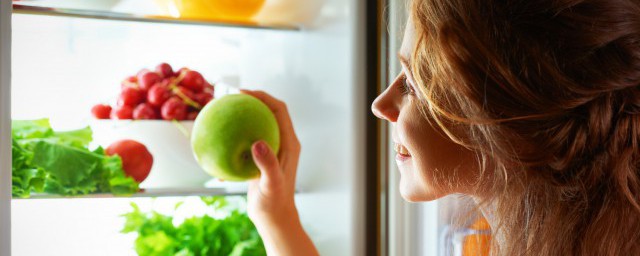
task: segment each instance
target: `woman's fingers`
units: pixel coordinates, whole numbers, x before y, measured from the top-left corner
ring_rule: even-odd
[[[261,172],[260,183],[260,187],[262,191],[268,193],[272,192],[271,189],[281,186],[282,174],[280,165],[275,155],[268,145],[263,141],[258,141],[252,145],[252,153],[254,161]]]
[[[296,177],[297,167],[300,151],[300,144],[294,130],[290,116],[285,103],[262,91],[241,90],[241,92],[257,98],[267,105],[273,112],[277,120],[280,130],[280,137],[281,141],[280,146],[280,150],[278,154],[278,159],[283,172],[287,173],[286,177],[295,182]]]

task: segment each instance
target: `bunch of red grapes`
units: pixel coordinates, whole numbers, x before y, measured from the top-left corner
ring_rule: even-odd
[[[91,109],[93,116],[99,119],[153,119],[176,120],[194,120],[202,108],[213,99],[214,87],[206,81],[199,72],[185,68],[181,68],[176,73],[168,63],[161,63],[152,71],[145,69],[139,71],[137,75],[126,78],[121,84],[121,90],[115,107],[105,104],[98,104]]]

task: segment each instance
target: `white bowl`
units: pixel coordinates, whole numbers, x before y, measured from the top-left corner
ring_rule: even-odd
[[[135,140],[145,145],[153,156],[154,162],[150,173],[146,180],[141,183],[141,188],[183,188],[204,187],[205,183],[212,179],[197,163],[191,150],[190,137],[193,121],[185,121],[175,122],[160,120],[95,120],[90,125],[93,131],[93,141],[92,146],[101,146],[105,148],[113,142],[123,139],[130,139]]]

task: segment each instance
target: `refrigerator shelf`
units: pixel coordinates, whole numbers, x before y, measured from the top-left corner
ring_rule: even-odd
[[[71,9],[63,8],[56,8],[26,5],[13,3],[13,14],[19,14],[42,15],[93,19],[142,22],[176,24],[227,27],[277,30],[290,31],[296,31],[301,30],[300,26],[293,24],[286,24],[264,23],[235,21],[221,20],[191,19],[177,18],[167,16],[149,15],[140,15],[128,13],[94,10]]]
[[[40,194],[34,193],[28,198],[14,198],[14,200],[43,199],[62,199],[85,198],[123,198],[146,197],[173,197],[196,196],[229,196],[246,195],[247,191],[243,189],[212,188],[152,188],[150,189],[145,189],[138,193],[131,195],[115,195],[107,193],[101,193],[73,196],[65,196],[53,194]]]

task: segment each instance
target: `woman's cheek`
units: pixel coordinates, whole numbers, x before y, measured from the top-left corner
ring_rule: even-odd
[[[401,173],[400,192],[404,199],[411,202],[420,201],[431,201],[447,194],[443,190],[439,181],[434,180],[437,167],[432,165],[438,161],[429,161],[430,157],[429,154],[436,151],[429,143],[428,138],[433,137],[429,133],[433,132],[430,125],[421,115],[418,110],[407,109],[403,109],[396,124],[398,142],[402,143],[409,151],[411,157],[410,161],[403,163],[399,163],[399,168]]]

